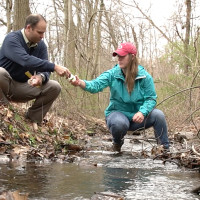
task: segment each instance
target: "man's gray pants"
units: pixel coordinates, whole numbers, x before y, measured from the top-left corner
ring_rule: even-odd
[[[36,122],[41,123],[46,114],[49,110],[53,103],[61,92],[61,88],[60,84],[56,81],[52,80],[50,80],[45,84],[39,87],[34,87],[30,85],[26,82],[24,83],[18,82],[13,80],[9,74],[4,68],[0,67],[0,104],[8,104],[10,100],[11,101],[18,102],[26,102],[31,100],[35,100],[32,105],[28,110],[26,115],[32,122]]]

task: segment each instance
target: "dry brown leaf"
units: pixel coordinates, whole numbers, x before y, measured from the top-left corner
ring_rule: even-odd
[[[160,146],[153,146],[153,148],[151,150],[151,154],[153,155],[157,155],[161,154],[164,150],[164,149],[162,145]]]
[[[7,149],[6,146],[2,146],[1,148],[0,146],[0,154],[4,154],[5,153]]]
[[[18,191],[14,191],[13,194],[14,200],[28,200],[28,193],[24,194],[20,194],[20,192]]]
[[[42,138],[37,135],[35,135],[35,137],[38,142],[42,142]]]
[[[32,123],[33,129],[36,133],[38,131],[38,127],[37,123]]]
[[[23,194],[19,194],[21,193],[17,190],[18,191],[10,192],[12,191],[4,192],[1,194],[0,195],[0,200],[28,200],[28,193]]]
[[[61,137],[64,139],[69,140],[70,138],[70,136],[69,135],[65,135]]]
[[[27,152],[30,148],[31,147],[25,146],[17,145],[12,149],[13,153],[18,154],[23,154]]]
[[[11,110],[7,109],[7,114],[5,115],[9,118],[12,118],[13,116],[13,112]]]
[[[0,136],[1,138],[4,134],[0,129]]]

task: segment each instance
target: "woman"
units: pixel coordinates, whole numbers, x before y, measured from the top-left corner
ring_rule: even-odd
[[[101,74],[100,76],[93,80],[89,81],[79,79],[76,75],[76,81],[71,81],[71,84],[75,86],[79,86],[86,91],[92,93],[96,93],[102,91],[105,87],[110,87],[110,102],[108,106],[105,111],[106,122],[110,132],[113,137],[113,150],[120,152],[122,146],[124,142],[124,137],[128,131],[134,131],[138,129],[149,128],[153,126],[157,143],[163,145],[164,149],[169,149],[169,143],[167,131],[167,126],[165,118],[163,112],[157,109],[154,109],[156,102],[157,97],[155,89],[153,80],[151,76],[142,66],[138,65],[138,61],[136,57],[137,51],[136,47],[131,43],[122,43],[112,55],[118,57],[118,64],[111,69]]]

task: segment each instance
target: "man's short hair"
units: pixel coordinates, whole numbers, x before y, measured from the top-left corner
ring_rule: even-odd
[[[42,15],[38,14],[30,14],[26,19],[25,23],[25,27],[26,29],[27,25],[29,25],[33,28],[37,25],[39,21],[44,20],[46,23],[46,20]]]

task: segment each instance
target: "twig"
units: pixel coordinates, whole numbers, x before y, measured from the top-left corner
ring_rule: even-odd
[[[200,88],[200,84],[199,86],[197,86],[186,88],[175,93],[168,97],[164,99],[158,104],[157,103],[156,107],[163,103],[165,101],[179,94],[188,90],[199,88]]]
[[[193,153],[199,156],[200,156],[200,153],[195,150],[194,143],[192,143],[192,149]]]
[[[122,197],[118,195],[112,194],[108,194],[100,192],[95,192],[95,194],[99,195],[112,197],[117,198],[121,199],[119,200],[124,200],[124,197]]]
[[[187,140],[183,138],[183,140],[185,144],[186,147],[185,147],[187,151],[188,146],[187,144]]]
[[[62,121],[59,127],[58,132],[59,134],[63,123],[63,121],[64,119],[62,119]]]
[[[167,162],[173,163],[177,165],[179,168],[181,166],[180,163],[179,163],[175,161],[170,158],[171,159],[167,159],[162,162],[165,164]]]

